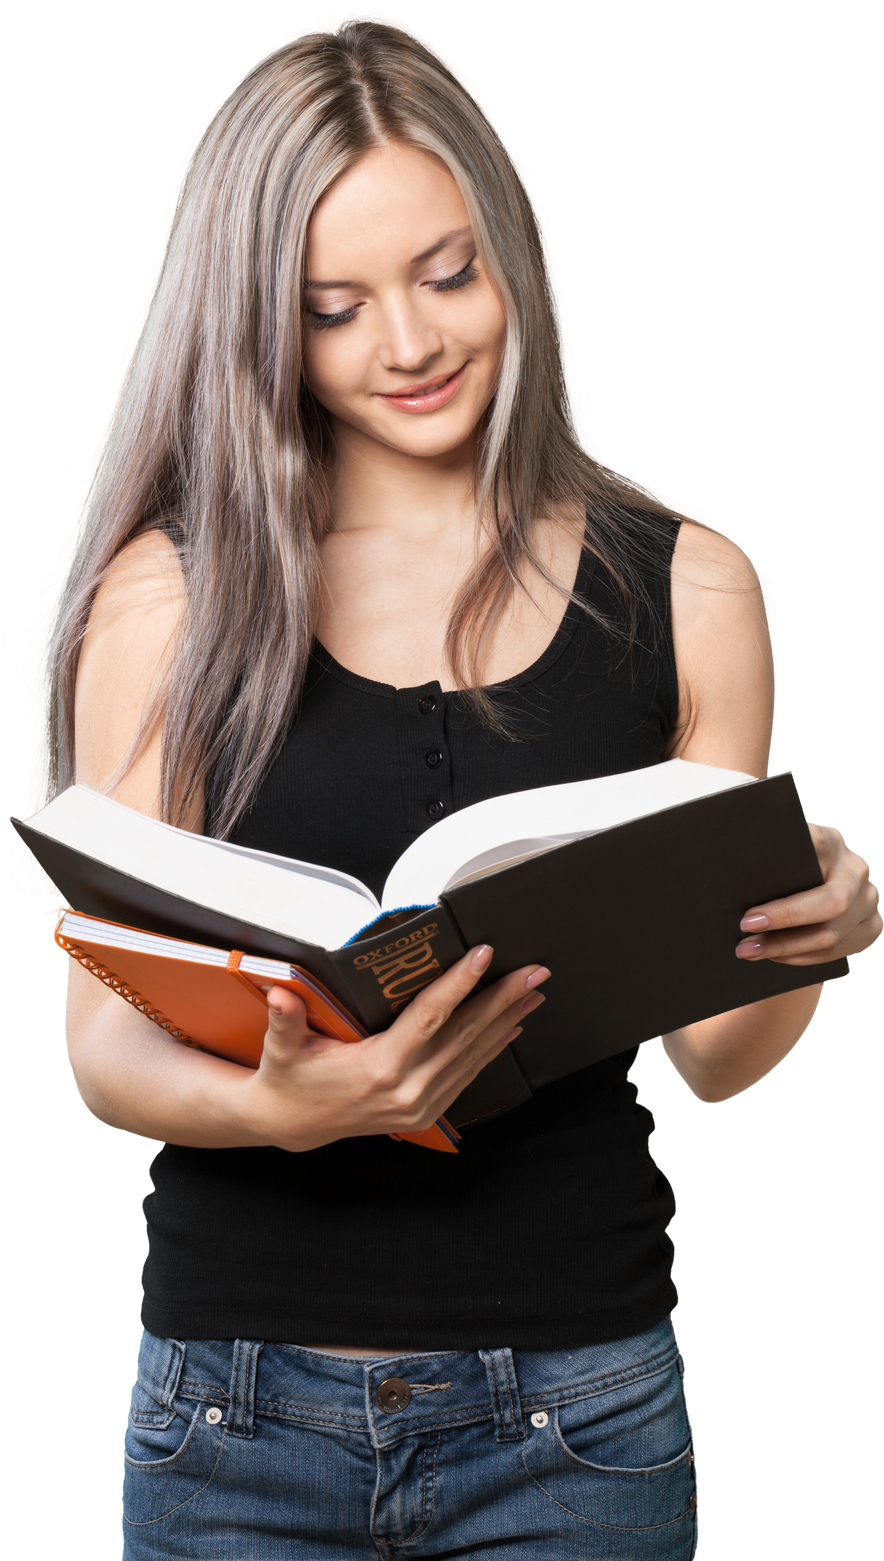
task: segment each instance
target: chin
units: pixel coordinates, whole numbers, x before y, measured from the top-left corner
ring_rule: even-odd
[[[454,428],[432,427],[415,428],[413,432],[385,428],[374,435],[381,443],[404,454],[419,458],[434,459],[453,453],[472,441],[476,428],[476,423],[467,423]]]

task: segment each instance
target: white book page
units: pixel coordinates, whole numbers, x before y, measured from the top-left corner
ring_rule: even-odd
[[[495,852],[515,842],[536,844],[541,837],[549,840],[550,845],[625,823],[631,819],[756,780],[755,776],[676,759],[653,766],[621,774],[502,795],[473,805],[433,825],[401,855],[384,886],[382,908],[386,910],[413,904],[433,904],[446,885],[457,879],[464,868],[475,869],[477,857],[487,867]]]
[[[378,901],[359,880],[334,870],[221,842],[159,822],[125,806],[82,784],[68,789],[28,822],[33,828],[120,871],[183,898],[270,930],[331,949],[342,945],[378,912]]]
[[[459,866],[452,877],[442,887],[441,893],[459,884],[480,877],[504,867],[512,866],[539,854],[544,854],[562,841],[550,836],[535,839],[512,841],[484,852]]]

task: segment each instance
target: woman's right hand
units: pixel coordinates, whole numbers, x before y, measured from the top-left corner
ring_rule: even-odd
[[[420,1131],[430,1126],[477,1074],[521,1032],[519,1021],[545,999],[536,989],[551,973],[543,966],[525,966],[470,997],[491,959],[492,951],[487,945],[472,949],[446,973],[424,988],[386,1031],[357,1043],[345,1043],[309,1030],[303,1000],[283,987],[268,989],[269,1021],[260,1068],[235,1083],[241,1121],[255,1142],[294,1151],[308,1150],[344,1137]]]

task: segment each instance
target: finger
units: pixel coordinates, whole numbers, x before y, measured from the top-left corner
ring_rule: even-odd
[[[423,988],[387,1030],[369,1038],[362,1044],[366,1051],[380,1051],[378,1065],[384,1075],[407,1067],[421,1047],[427,1044],[447,1021],[454,1009],[474,988],[490,964],[493,952],[489,945],[478,945],[471,949],[446,972]]]
[[[486,1026],[478,1030],[446,1027],[441,1044],[431,1049],[410,1071],[418,1094],[442,1095],[448,1103],[522,1031],[521,1021],[546,1000],[541,992],[530,992],[506,1008]]]
[[[740,958],[766,958],[777,965],[821,965],[842,958],[858,958],[875,947],[884,931],[884,917],[878,909],[868,915],[861,915],[854,904],[851,914],[838,923],[824,923],[816,927],[801,927],[793,932],[764,932],[761,936],[741,944],[737,950]]]
[[[476,1033],[549,975],[544,966],[527,966],[500,980],[467,1002],[479,979],[489,966],[493,951],[486,945],[470,951],[444,975],[424,988],[393,1024],[387,1034],[387,1039],[400,1049],[403,1056],[412,1056],[435,1037],[451,1019],[454,1011],[464,1005],[458,1016],[458,1026],[471,1026]]]
[[[268,1006],[268,1024],[265,1039],[265,1051],[289,1051],[305,1044],[314,1035],[308,1025],[306,1004],[298,995],[285,988],[276,986],[268,989],[266,993]]]
[[[490,965],[494,950],[485,943],[471,949],[446,972],[424,987],[396,1020],[387,1034],[392,1038],[416,1037],[421,1041],[427,1039],[447,1021],[453,1011],[473,990]]]
[[[804,926],[797,930],[763,934],[743,941],[736,947],[737,958],[750,961],[761,959],[801,962],[807,964],[824,962],[841,956],[844,933],[837,923],[824,923],[814,926]]]
[[[490,1041],[487,1033],[483,1033],[481,1046],[458,1052],[441,1071],[433,1070],[421,1082],[420,1094],[429,1105],[429,1115],[433,1121],[448,1109],[451,1104],[482,1070],[486,1067],[523,1033],[522,1025],[513,1025],[500,1031],[495,1026],[494,1039]]]
[[[858,952],[875,939],[872,928],[877,911],[878,892],[864,873],[854,893],[847,898],[846,909],[840,914],[802,924],[790,932],[787,927],[764,929],[774,919],[760,910],[746,914],[741,924],[743,930],[754,934],[737,945],[740,958],[793,956],[801,953],[812,954],[816,949],[845,945],[828,957],[837,957],[844,952]],[[827,893],[834,885],[827,885],[812,892],[835,910],[845,905],[845,895],[841,893]],[[792,897],[797,900],[810,899],[809,895]],[[806,937],[809,941],[804,946],[801,941]]]
[[[740,930],[753,935],[790,928],[804,928],[830,922],[846,916],[856,897],[859,884],[840,877],[811,890],[754,907],[741,918]]]
[[[293,1018],[299,1016],[306,1016],[306,1006],[303,999],[296,993],[285,987],[272,985],[261,987],[267,1000],[269,1013],[275,1017]]]
[[[535,1005],[531,1000],[541,985],[550,978],[550,970],[543,966],[527,966],[516,970],[466,999],[449,1020],[449,1028],[457,1028],[469,1034],[477,1034],[488,1025],[497,1022],[511,1009],[516,1013],[529,1011]]]
[[[452,1064],[475,1071],[484,1064],[481,1060],[509,1028],[518,1023],[545,1000],[543,993],[527,988],[528,980],[545,980],[549,972],[542,966],[532,971],[529,966],[527,971],[515,972],[481,993],[467,1000],[425,1048],[423,1053],[413,1056],[412,1065],[425,1068],[436,1075]]]

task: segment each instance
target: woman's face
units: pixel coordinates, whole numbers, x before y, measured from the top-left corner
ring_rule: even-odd
[[[331,413],[339,439],[365,439],[416,457],[441,456],[469,442],[496,389],[505,341],[504,311],[477,255],[467,210],[453,178],[438,158],[396,142],[373,149],[336,182],[317,205],[309,227],[305,291],[304,377],[317,399]]]

